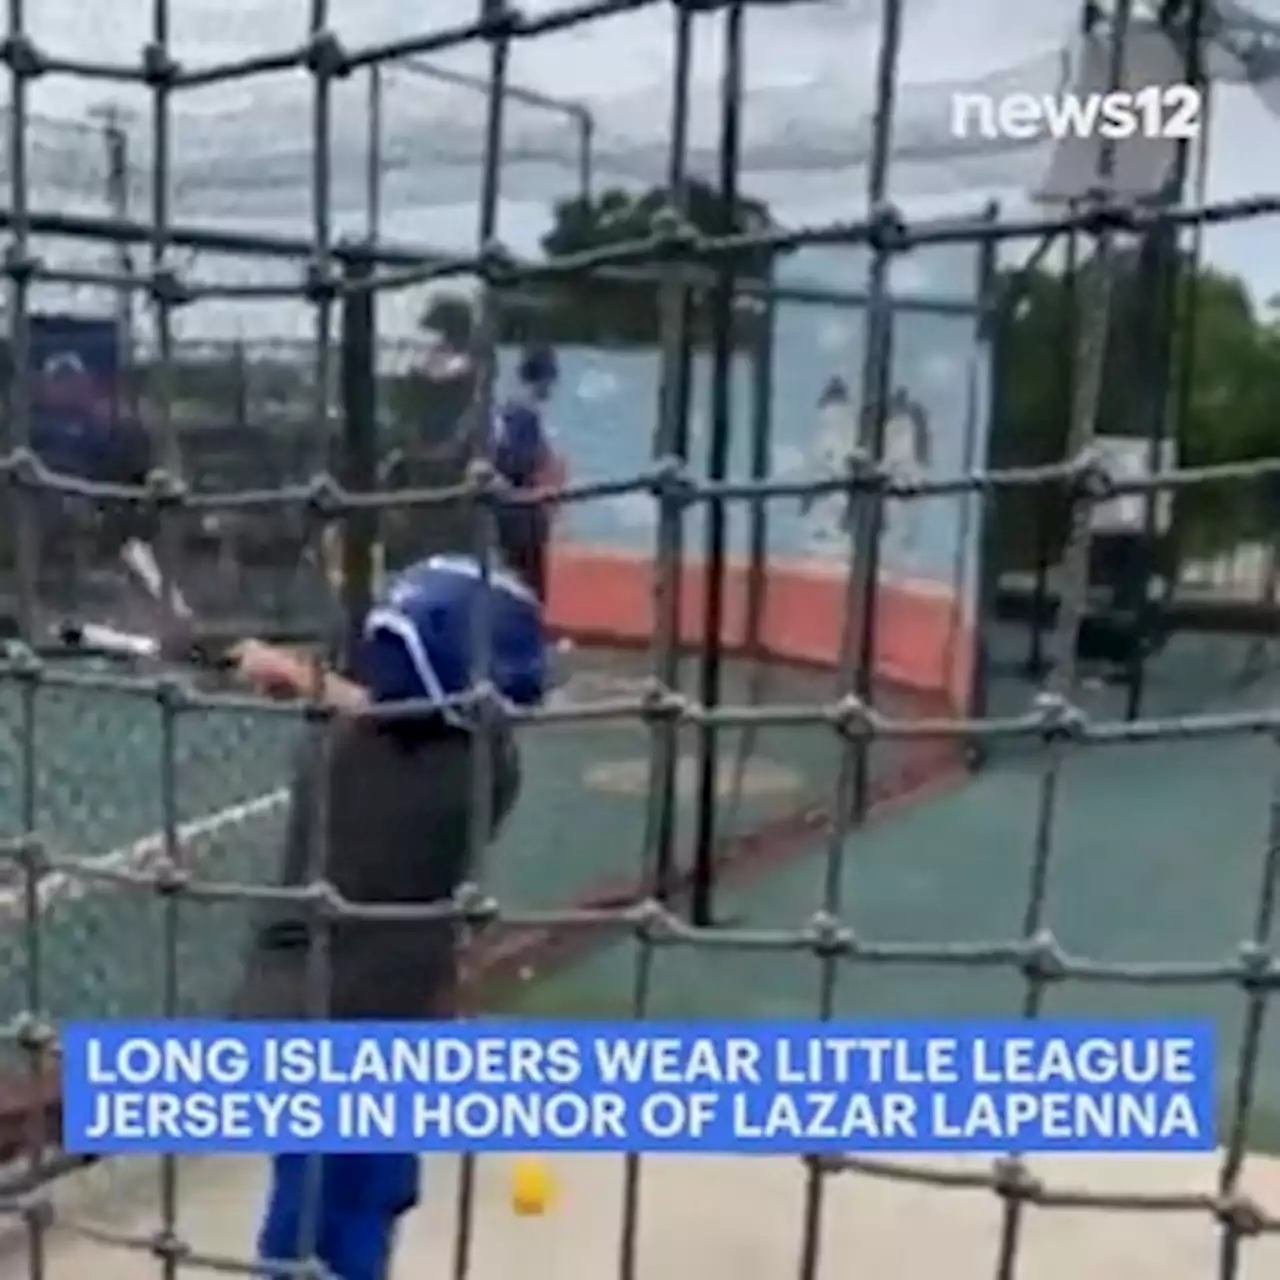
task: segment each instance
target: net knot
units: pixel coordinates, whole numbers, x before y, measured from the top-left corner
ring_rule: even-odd
[[[196,297],[195,291],[183,281],[176,271],[168,267],[162,267],[153,272],[149,280],[147,291],[151,301],[157,306],[174,309],[190,304]]]
[[[1047,741],[1079,740],[1088,726],[1088,718],[1084,711],[1060,693],[1044,691],[1036,695],[1033,705],[1033,713],[1039,722],[1041,735]]]
[[[675,10],[698,14],[703,14],[716,12],[727,7],[728,0],[671,0]]]
[[[1042,929],[1026,940],[1022,950],[1020,969],[1024,977],[1033,985],[1054,983],[1066,977],[1068,967],[1066,957],[1051,931]]]
[[[44,74],[48,68],[48,60],[31,38],[25,34],[13,34],[0,43],[0,61],[9,68],[15,77],[26,80],[32,80]]]
[[[153,42],[145,45],[142,50],[141,67],[141,77],[144,85],[152,90],[170,88],[175,85],[180,75],[180,66],[164,47]]]
[[[348,75],[351,69],[347,55],[338,36],[332,30],[322,30],[313,34],[302,51],[301,62],[303,68],[320,81],[342,78]]]
[[[656,212],[650,223],[652,241],[656,248],[668,254],[680,248],[692,246],[699,241],[699,234],[695,225],[686,218],[678,208],[667,203]]]
[[[172,511],[182,507],[186,503],[189,491],[183,480],[175,474],[163,468],[157,468],[148,473],[145,483],[145,502],[156,512]]]
[[[1073,501],[1095,504],[1104,502],[1117,495],[1117,478],[1106,459],[1096,447],[1089,447],[1080,451],[1070,464],[1070,496]]]
[[[1022,1202],[1033,1202],[1043,1196],[1044,1188],[1042,1181],[1034,1175],[1024,1162],[1019,1157],[1003,1157],[993,1162],[991,1176],[991,1186],[996,1195],[1007,1201]]]
[[[27,447],[21,446],[11,451],[0,468],[13,487],[25,490],[36,490],[49,487],[50,481],[50,474],[34,451]]]
[[[187,889],[191,879],[190,873],[178,865],[174,859],[166,855],[159,858],[152,867],[151,878],[152,887],[157,897],[165,898],[178,896]]]
[[[498,502],[510,496],[510,488],[492,462],[485,458],[479,457],[471,460],[467,466],[465,476],[465,485],[471,496],[479,501],[491,504]]]
[[[510,709],[492,680],[484,676],[476,680],[466,692],[463,708],[473,727],[482,730],[497,730],[510,722],[511,716]]]
[[[1088,236],[1097,237],[1110,233],[1122,233],[1135,232],[1140,229],[1140,220],[1136,209],[1131,206],[1115,203],[1110,192],[1099,188],[1089,193],[1088,202],[1082,208],[1075,222],[1076,226]]]
[[[689,475],[684,461],[675,455],[665,455],[656,462],[648,477],[648,489],[663,509],[669,512],[687,507],[697,496],[697,485]]]
[[[812,916],[807,927],[805,942],[818,959],[837,959],[849,957],[856,953],[858,944],[854,930],[834,915],[825,911],[819,911]]]
[[[1251,995],[1266,994],[1276,989],[1280,982],[1280,969],[1265,947],[1252,940],[1242,944],[1239,949],[1240,970],[1239,981],[1244,991]]]
[[[50,1187],[55,1184],[51,1183],[31,1194],[0,1198],[0,1213],[13,1213],[20,1217],[29,1232],[42,1232],[54,1227],[57,1218],[56,1208],[51,1197]]]
[[[302,291],[304,299],[312,305],[319,305],[332,302],[338,298],[342,288],[341,272],[333,262],[323,259],[315,259],[308,263],[303,274]]]
[[[327,524],[339,519],[348,513],[349,505],[345,491],[334,477],[326,471],[313,475],[306,485],[305,500],[307,512],[314,520]]]
[[[155,681],[153,688],[153,694],[156,704],[164,715],[176,715],[191,707],[196,703],[191,690],[183,680],[174,675],[165,675]]]
[[[456,921],[478,929],[491,925],[500,919],[501,909],[497,899],[483,891],[480,886],[472,882],[466,882],[458,887],[452,899],[453,917]]]
[[[520,282],[522,275],[517,258],[509,248],[495,238],[489,238],[480,248],[473,265],[474,271],[485,284],[495,288],[510,287]]]
[[[853,694],[846,694],[831,708],[830,721],[840,736],[849,741],[867,741],[873,737],[876,729],[876,722],[874,712],[863,700]]]
[[[866,229],[866,242],[873,251],[882,254],[894,254],[903,252],[911,247],[911,237],[906,216],[896,204],[890,201],[882,201],[871,210]]]
[[[1244,1193],[1233,1191],[1220,1197],[1214,1207],[1214,1216],[1219,1223],[1238,1238],[1250,1238],[1259,1236],[1268,1229],[1270,1222],[1268,1214],[1256,1201]]]
[[[15,1017],[8,1030],[12,1042],[25,1052],[42,1056],[49,1053],[57,1047],[57,1033],[54,1026],[31,1010],[23,1010]]]
[[[338,717],[338,711],[334,704],[324,697],[324,690],[318,675],[324,671],[324,663],[312,662],[313,677],[309,682],[311,686],[301,704],[301,719],[309,728],[321,732]]]
[[[147,1247],[152,1256],[163,1261],[178,1264],[185,1262],[194,1254],[192,1247],[171,1231],[163,1228],[150,1237]]]
[[[866,446],[856,445],[842,460],[840,470],[840,488],[851,501],[859,497],[872,496],[884,497],[890,492],[893,474],[889,467],[878,465]]]
[[[42,267],[41,259],[23,247],[12,241],[5,248],[3,270],[7,278],[18,285],[30,285],[40,274]]]
[[[345,901],[336,887],[328,880],[322,877],[312,881],[301,890],[301,901],[309,913],[311,919],[325,923],[338,920],[344,915]]]
[[[48,862],[45,842],[38,832],[33,831],[0,840],[0,862],[14,863],[27,876],[40,876],[46,871]]]
[[[527,23],[524,14],[517,7],[507,4],[502,0],[487,0],[481,27],[482,38],[492,42],[509,39],[521,34],[526,29]]]
[[[655,898],[649,897],[633,905],[628,912],[637,940],[643,943],[656,945],[674,938],[678,930],[678,923],[662,902]]]
[[[5,676],[12,679],[19,684],[31,687],[39,686],[45,678],[45,666],[39,655],[22,639],[12,639],[5,642],[3,653],[3,660],[0,666]]]
[[[649,725],[668,724],[683,720],[689,713],[689,704],[687,699],[656,677],[651,677],[646,681],[641,694],[641,716]]]

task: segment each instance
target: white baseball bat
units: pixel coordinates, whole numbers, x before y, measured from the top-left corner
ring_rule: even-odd
[[[110,626],[91,623],[70,623],[63,626],[61,633],[62,641],[67,645],[100,653],[148,659],[156,658],[160,652],[159,642],[153,638],[123,631]]]
[[[153,549],[147,542],[130,538],[123,546],[120,553],[122,561],[153,599],[171,609],[175,617],[184,620],[192,619],[192,611],[176,585],[169,584],[169,598],[166,602],[164,578]]]

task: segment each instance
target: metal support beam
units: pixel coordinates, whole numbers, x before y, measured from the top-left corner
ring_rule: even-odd
[[[343,486],[354,493],[377,490],[378,449],[375,297],[371,290],[356,288],[345,295],[341,319],[341,428],[336,469]],[[373,597],[375,547],[379,544],[379,512],[371,509],[358,509],[345,518],[342,543],[342,607],[346,658],[353,654]],[[353,285],[367,279],[372,269],[368,260],[350,259],[345,263],[345,278]]]

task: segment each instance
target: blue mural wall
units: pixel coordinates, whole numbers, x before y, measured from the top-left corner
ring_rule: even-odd
[[[892,382],[901,404],[886,426],[886,461],[907,475],[951,476],[981,465],[986,456],[990,393],[988,350],[980,339],[977,312],[978,260],[971,246],[919,250],[901,263],[892,280],[895,296],[914,302],[894,309]],[[860,401],[865,319],[861,307],[784,303],[778,306],[773,376],[772,468],[775,475],[800,478],[837,470],[854,440]],[[576,480],[616,477],[644,469],[651,459],[658,404],[657,353],[568,348],[561,350],[562,383],[549,415]],[[977,574],[977,499],[948,497],[887,504],[881,570],[887,578],[929,585],[970,601]],[[844,500],[838,496],[806,506],[793,499],[773,501],[769,511],[769,554],[837,569],[848,557]],[[562,515],[561,534],[577,541],[647,552],[654,546],[656,504],[645,494],[577,504]],[[801,250],[786,261],[780,282],[856,290],[866,285],[867,255],[847,248]],[[749,476],[752,371],[747,356],[735,360],[730,476]],[[696,362],[692,418],[693,470],[704,475],[709,415],[709,360],[701,355]],[[731,552],[742,555],[747,547],[748,514],[744,504],[732,504],[728,521]],[[848,403],[819,406],[834,377],[844,381]],[[691,551],[700,546],[702,517],[690,516]],[[947,310],[927,311],[920,303],[942,302]]]

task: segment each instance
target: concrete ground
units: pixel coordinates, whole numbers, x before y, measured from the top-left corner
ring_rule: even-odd
[[[662,1157],[644,1161],[634,1275],[639,1280],[692,1276],[715,1280],[778,1280],[798,1274],[806,1172],[798,1161],[779,1158]],[[988,1190],[926,1189],[908,1182],[838,1174],[825,1182],[817,1277],[826,1280],[862,1273],[880,1280],[990,1280],[996,1273],[1002,1203]],[[552,1166],[558,1189],[557,1205],[542,1217],[516,1217],[509,1204],[510,1161],[491,1156],[478,1160],[471,1277],[475,1280],[584,1280],[619,1275],[623,1161],[616,1157],[557,1157]],[[1218,1275],[1219,1232],[1207,1210],[1150,1213],[1026,1208],[1016,1275],[1022,1280],[1201,1280]],[[154,1166],[114,1172],[111,1184],[61,1189],[58,1212],[67,1220],[49,1233],[45,1275],[51,1280],[161,1280],[161,1263],[146,1251],[103,1243],[105,1238],[153,1236],[161,1224]],[[210,1269],[251,1249],[263,1187],[264,1161],[222,1157],[181,1167],[178,1234]],[[1092,1159],[1073,1156],[1033,1165],[1050,1185],[1110,1192],[1213,1193],[1216,1168],[1210,1157]],[[452,1276],[457,1160],[438,1158],[425,1161],[425,1204],[405,1220],[391,1280],[427,1280]],[[1244,1242],[1237,1280],[1270,1280],[1280,1266],[1280,1236]],[[1272,1214],[1280,1213],[1280,1162],[1258,1159],[1249,1165],[1243,1185]],[[26,1280],[32,1273],[24,1240],[15,1237],[0,1262],[2,1280]],[[982,1170],[976,1161],[943,1164],[948,1173]],[[200,1274],[193,1264],[180,1274]]]

